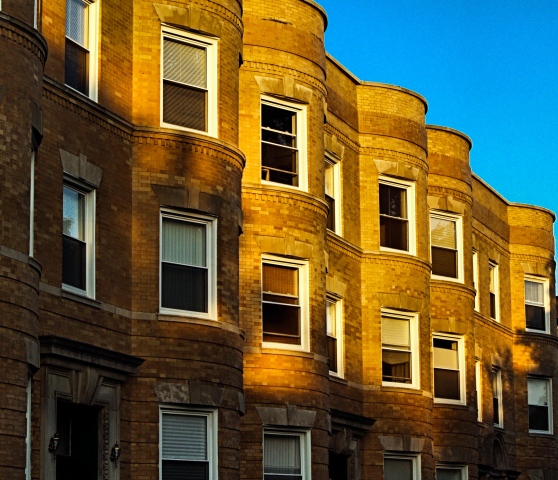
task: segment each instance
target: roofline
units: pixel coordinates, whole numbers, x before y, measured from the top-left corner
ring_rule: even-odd
[[[469,150],[471,150],[473,146],[473,144],[472,140],[469,136],[462,132],[458,130],[454,129],[450,127],[441,126],[437,125],[427,124],[425,125],[426,129],[428,129],[444,131],[454,134],[461,137],[462,138],[469,143]]]

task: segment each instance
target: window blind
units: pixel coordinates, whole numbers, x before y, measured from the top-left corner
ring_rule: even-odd
[[[382,344],[395,346],[410,347],[410,329],[409,320],[403,319],[398,319],[390,317],[382,317]]]
[[[398,459],[384,458],[384,480],[413,480],[413,463],[412,459]]]
[[[456,249],[456,227],[454,221],[431,217],[431,245],[451,249]]]
[[[301,467],[300,436],[276,435],[264,434],[264,474],[301,475]]]
[[[525,301],[528,302],[540,305],[544,305],[544,286],[542,283],[525,280]]]
[[[88,48],[88,4],[80,0],[66,0],[66,36],[70,38],[84,48]]]
[[[437,468],[436,471],[436,480],[461,480],[461,470],[451,469]]]
[[[178,414],[163,414],[162,419],[162,458],[170,460],[182,460],[205,461],[208,459],[207,450],[207,417],[203,416]]]
[[[270,264],[263,264],[263,291],[267,293],[272,293],[286,295],[298,296],[298,269],[294,267],[289,267]]]
[[[202,267],[207,267],[206,252],[206,225],[163,217],[162,258],[164,262]]]
[[[163,59],[164,66],[163,73],[164,78],[171,81],[204,89],[207,89],[207,52],[204,47],[178,42],[168,38],[164,38]]]

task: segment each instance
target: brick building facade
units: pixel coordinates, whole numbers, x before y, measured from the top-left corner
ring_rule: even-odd
[[[312,0],[157,0],[0,0],[0,339],[0,477],[4,480],[124,480],[181,479],[236,480],[509,479],[554,480],[558,479],[557,422],[552,409],[558,402],[553,214],[542,208],[508,202],[469,169],[470,138],[456,130],[424,123],[428,104],[422,96],[400,87],[360,81],[324,51],[325,11]]]

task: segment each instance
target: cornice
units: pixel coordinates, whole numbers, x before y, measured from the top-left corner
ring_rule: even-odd
[[[40,60],[43,67],[44,68],[48,52],[48,47],[46,41],[38,31],[17,19],[4,13],[0,12],[0,36],[12,41],[14,43],[22,46],[29,51]],[[2,60],[9,61],[7,58]]]

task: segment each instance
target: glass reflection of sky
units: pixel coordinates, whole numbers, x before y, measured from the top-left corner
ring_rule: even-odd
[[[68,187],[64,187],[63,208],[63,233],[74,238],[83,239],[83,213],[84,195]]]

